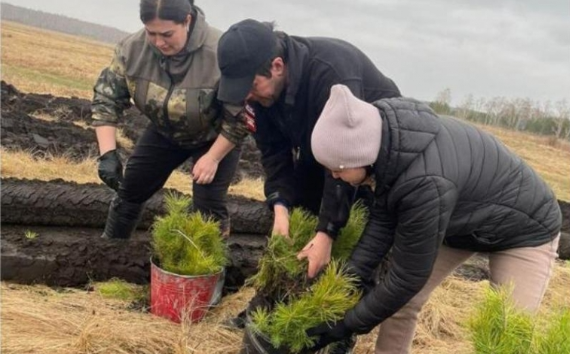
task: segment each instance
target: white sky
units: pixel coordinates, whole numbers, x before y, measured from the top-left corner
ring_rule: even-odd
[[[450,88],[454,103],[460,103],[469,93],[477,97],[520,97],[540,101],[570,99],[570,2],[566,0],[378,0],[290,0],[286,1],[264,0],[194,0],[203,9],[210,24],[224,30],[234,23],[246,18],[276,22],[279,29],[293,35],[308,36],[312,35],[342,38],[356,45],[370,57],[384,74],[394,79],[404,95],[430,101],[445,88]],[[138,15],[139,0],[1,0],[6,3],[57,14],[133,32],[142,27]]]

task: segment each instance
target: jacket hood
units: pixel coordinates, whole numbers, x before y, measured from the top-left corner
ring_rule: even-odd
[[[373,103],[380,111],[383,122],[381,145],[379,154],[374,166],[376,181],[377,194],[389,189],[396,180],[425,149],[435,138],[441,128],[437,115],[425,104],[412,98],[391,98],[379,100]],[[412,112],[422,115],[424,128],[421,133],[417,131],[417,120]]]

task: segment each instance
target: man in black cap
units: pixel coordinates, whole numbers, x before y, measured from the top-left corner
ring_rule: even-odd
[[[394,82],[379,71],[368,57],[356,47],[339,39],[290,36],[282,32],[274,31],[273,24],[247,19],[231,26],[221,37],[218,44],[218,63],[222,74],[217,99],[229,103],[246,103],[255,120],[255,131],[253,135],[262,154],[262,163],[266,174],[265,191],[268,205],[275,213],[273,233],[288,236],[289,226],[289,208],[300,206],[320,216],[315,236],[298,255],[299,259],[308,259],[308,277],[314,277],[329,262],[332,243],[340,230],[346,223],[356,192],[355,187],[334,178],[317,163],[311,150],[310,137],[319,116],[329,96],[331,87],[336,84],[345,84],[356,97],[370,103],[383,98],[400,97],[400,92]]]

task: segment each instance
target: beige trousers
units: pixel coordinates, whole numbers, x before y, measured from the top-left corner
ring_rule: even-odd
[[[538,309],[549,282],[557,252],[560,234],[552,242],[536,247],[525,247],[490,253],[489,257],[490,281],[493,286],[512,283],[513,287],[512,297],[515,303],[521,308],[534,312]],[[411,352],[411,347],[419,312],[428,299],[433,290],[456,268],[472,256],[473,252],[442,246],[439,251],[432,273],[422,290],[394,315],[382,322],[376,344],[375,354],[407,354]]]

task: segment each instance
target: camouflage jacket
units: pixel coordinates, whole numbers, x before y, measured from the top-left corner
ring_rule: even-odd
[[[216,90],[220,76],[216,53],[217,44],[221,32],[207,24],[202,12],[196,12],[193,17],[193,26],[190,37],[184,49],[179,53],[170,57],[163,56],[154,46],[147,42],[144,29],[125,38],[116,47],[114,57],[109,67],[103,70],[94,87],[94,97],[92,103],[93,126],[116,126],[124,110],[134,103],[139,110],[152,121],[158,132],[180,146],[188,148],[197,147],[215,139],[220,133],[234,144],[239,144],[248,132],[240,114],[241,107],[224,105],[216,99]]]

